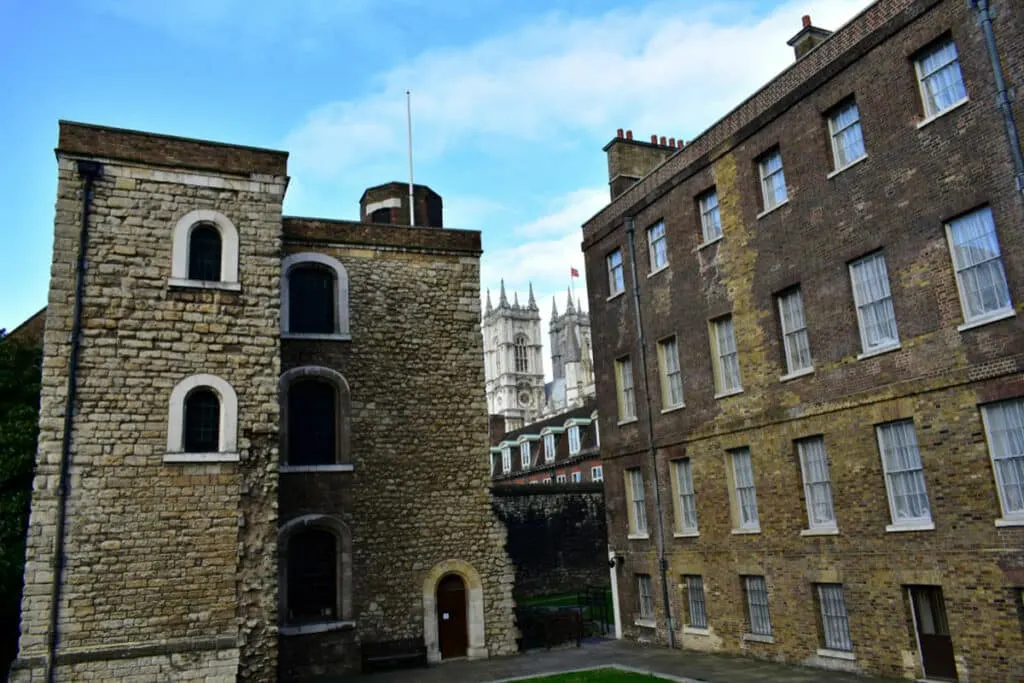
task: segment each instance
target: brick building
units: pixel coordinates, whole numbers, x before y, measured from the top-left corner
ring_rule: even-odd
[[[488,472],[480,454],[488,445],[479,305],[480,233],[441,229],[441,198],[424,186],[414,190],[416,228],[399,225],[409,213],[407,185],[395,184],[368,189],[361,202],[361,222],[282,217],[287,153],[63,122],[57,150],[59,173],[53,264],[45,326],[39,445],[28,542],[19,657],[12,673],[14,681],[67,680],[273,680],[358,666],[360,645],[408,638],[426,646],[430,660],[453,656],[483,657],[515,651],[511,588],[514,573],[504,549],[506,531],[491,513]]]
[[[579,407],[505,433],[502,427],[506,419],[500,415],[491,415],[491,447],[489,453],[490,472],[494,484],[563,484],[603,482],[603,469],[600,457],[600,442],[595,399],[591,399]]]
[[[1024,208],[1019,140],[1008,136],[1009,122],[1024,120],[1024,101],[999,107],[1000,81],[988,48],[991,37],[1007,83],[1024,84],[1024,14],[1019,3],[1001,2],[992,21],[986,4],[959,0],[880,0],[833,34],[806,22],[791,42],[799,57],[794,64],[688,144],[660,138],[642,143],[621,132],[607,147],[612,202],[583,227],[593,333],[610,543],[618,558],[617,581],[627,638],[906,678],[987,681],[1024,677],[1024,373]]]

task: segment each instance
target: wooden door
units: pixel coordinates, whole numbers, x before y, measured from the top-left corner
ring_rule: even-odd
[[[462,578],[457,575],[451,574],[442,578],[437,587],[437,611],[439,642],[442,659],[466,656],[468,647],[468,633],[466,588]]]
[[[932,679],[958,680],[953,648],[947,620],[941,588],[936,586],[916,586],[910,588],[925,677]]]

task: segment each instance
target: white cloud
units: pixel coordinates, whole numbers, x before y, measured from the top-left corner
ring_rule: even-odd
[[[811,13],[819,26],[836,28],[869,4],[869,0],[787,0],[764,17],[755,20],[738,0],[712,4],[654,2],[638,9],[617,10],[592,19],[550,14],[528,26],[466,46],[431,50],[381,76],[377,90],[359,99],[328,103],[314,111],[282,143],[292,151],[295,171],[333,180],[370,158],[403,153],[405,141],[405,88],[413,87],[414,129],[417,157],[433,159],[450,149],[481,149],[484,139],[551,140],[567,132],[606,140],[617,127],[632,128],[641,140],[651,133],[690,139],[792,62],[792,50],[784,42],[800,28],[800,14]]]

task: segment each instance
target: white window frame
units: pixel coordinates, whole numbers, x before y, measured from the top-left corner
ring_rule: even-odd
[[[785,356],[787,372],[783,379],[807,374],[813,371],[813,360],[810,348],[801,288],[794,287],[781,293],[776,297]]]
[[[959,55],[954,41],[949,38],[930,46],[918,54],[914,59],[914,63],[920,97],[922,101],[925,117],[922,124],[934,119],[946,112],[951,110],[968,100],[967,90],[959,63]],[[935,76],[950,67],[955,70],[960,86],[964,93],[963,97],[940,109],[927,92],[925,81]],[[953,51],[953,59],[944,63],[938,68],[931,71],[926,74],[923,69],[923,61],[947,47],[951,47]]]
[[[638,607],[639,605],[638,619],[644,621],[654,621],[655,617],[652,577],[648,574],[637,574],[638,590]]]
[[[850,632],[848,611],[845,602],[844,588],[842,584],[828,583],[816,584],[824,645],[825,651],[850,653],[854,650]]]
[[[839,171],[854,164],[867,156],[866,147],[863,136],[863,131],[860,121],[859,107],[854,99],[839,105],[831,114],[828,120],[835,172]],[[860,141],[862,152],[859,156],[844,161],[840,155],[840,139],[845,132],[855,129]],[[840,128],[838,122],[839,116],[851,109],[856,110],[856,119]]]
[[[837,526],[828,459],[823,436],[813,436],[797,440],[796,445],[800,464],[809,530],[816,531],[835,530]],[[814,462],[820,456],[820,462]]]
[[[570,474],[570,479],[572,483],[582,483],[582,471],[575,471]]]
[[[549,476],[542,479],[542,483],[548,484],[552,483],[552,478]]]
[[[504,446],[502,449],[502,472],[506,474],[511,472],[511,464],[512,460],[511,455],[511,446]]]
[[[603,482],[603,466],[599,465],[591,467],[591,482]]]
[[[862,347],[861,358],[894,349],[899,348],[901,344],[899,336],[898,322],[895,313],[894,303],[886,260],[883,251],[876,251],[849,263],[849,269],[852,289]],[[864,296],[860,293],[856,273],[862,272],[858,267],[876,260],[880,260],[884,278],[879,280],[878,285],[884,285],[884,293],[876,298],[869,300],[864,300]],[[869,307],[880,307],[886,311],[885,301],[889,303],[887,307],[892,309],[891,324],[894,333],[894,337],[880,337],[873,345],[868,335],[868,323],[866,316]]]
[[[303,252],[287,255],[281,262],[280,297],[280,326],[282,338],[289,338],[315,340],[351,340],[349,321],[348,293],[349,287],[347,271],[340,261],[326,254],[315,252]],[[335,316],[334,331],[330,333],[295,333],[290,331],[290,273],[294,268],[311,263],[321,265],[333,271],[335,286]]]
[[[886,490],[890,508],[892,524],[887,527],[887,531],[920,530],[933,530],[934,525],[931,515],[930,504],[920,451],[913,420],[905,419],[876,425],[876,437],[883,468]],[[905,481],[909,478],[913,479],[915,484],[919,484],[925,503],[924,514],[913,516],[900,516],[893,481]],[[895,433],[895,429],[903,429],[909,426],[909,434],[912,438],[912,449],[907,449],[917,461],[891,472],[886,454],[890,448],[886,438]]]
[[[649,249],[650,269],[651,275],[668,267],[669,261],[666,232],[664,220],[660,220],[647,228],[647,237]]]
[[[629,507],[628,510],[629,536],[636,538],[648,538],[648,532],[645,492],[642,469],[638,467],[625,469],[625,474]]]
[[[695,493],[692,475],[692,465],[689,458],[683,458],[672,462],[675,492],[676,522],[677,533],[681,536],[697,536],[699,532]]]
[[[753,471],[751,451],[748,447],[744,447],[728,451],[732,488],[735,516],[734,533],[760,533],[760,528],[756,485],[756,481]]]
[[[606,255],[606,262],[608,274],[609,290],[609,298],[614,297],[624,292],[624,274],[623,253],[621,248],[617,248]]]
[[[765,577],[760,575],[748,575],[744,577],[744,590],[747,606],[747,614],[750,633],[755,636],[772,637],[772,629],[770,613],[770,598]]]
[[[573,424],[567,428],[569,444],[569,455],[572,456],[578,455],[582,449],[580,428],[579,425]]]
[[[784,168],[780,149],[776,148],[761,157],[758,162],[763,202],[763,208],[762,215],[788,202],[788,188],[785,181]],[[780,199],[775,194],[769,195],[769,183],[774,189],[774,181],[777,175],[781,180],[783,195]],[[778,158],[778,168],[774,170],[768,170],[769,162]]]
[[[619,424],[636,420],[635,389],[630,356],[625,356],[615,360],[617,399]]]
[[[986,323],[1007,318],[1015,315],[1001,253],[1001,249],[991,208],[984,206],[961,216],[946,223],[946,234],[964,320],[964,324],[959,329],[965,329]],[[986,223],[990,231],[985,235],[991,239],[989,246],[995,246],[995,256],[967,267],[960,263],[958,256],[959,251],[954,242],[954,229],[965,222],[976,217]],[[1006,305],[973,315],[969,311],[969,299],[971,293],[966,285],[967,274],[993,263],[1000,277],[999,283],[992,283],[995,288],[1001,285],[1001,294],[1005,299]]]
[[[716,186],[698,196],[698,205],[700,214],[703,243],[708,244],[718,240],[723,236],[719,203]]]
[[[543,435],[545,458],[544,457],[545,463],[550,463],[554,462],[556,453],[555,434],[551,432],[548,432]]]
[[[227,381],[213,374],[197,374],[185,378],[178,382],[172,390],[169,399],[167,440],[166,439],[167,453],[162,457],[163,462],[175,463],[236,462],[240,460],[237,445],[238,411],[237,393]],[[208,388],[217,395],[219,403],[219,432],[217,453],[186,453],[184,448],[185,404],[188,395],[197,388]]]
[[[996,426],[1006,426],[1006,421],[1004,417],[996,418],[995,411],[1007,411],[1015,409],[1024,416],[1024,398],[1014,398],[982,405],[981,410],[990,460],[996,485],[1002,518],[996,521],[997,526],[1024,526],[1024,474],[1017,473],[1022,482],[1015,484],[1021,491],[1013,495],[1009,494],[1003,463],[1011,463],[1005,469],[1010,469],[1015,462],[1024,471],[1024,452],[1008,452],[1015,440],[1018,445],[1024,436],[1024,429],[1014,440],[1002,435],[1010,430],[993,431]],[[1011,507],[1018,499],[1020,507]]]
[[[707,629],[708,627],[705,590],[702,575],[684,575],[684,579],[687,595],[688,628]]]
[[[663,412],[685,406],[683,390],[683,379],[680,366],[677,337],[673,335],[658,342],[658,359],[661,378],[662,408]]]
[[[526,470],[530,469],[531,463],[531,444],[529,441],[525,441],[519,444],[521,470]]]
[[[556,477],[556,483],[566,483],[567,479],[565,474],[557,474]]]
[[[172,233],[172,252],[171,275],[168,281],[169,286],[203,289],[218,289],[232,291],[237,291],[241,289],[239,278],[239,238],[237,229],[230,219],[217,211],[206,209],[198,209],[185,214],[176,223]],[[188,278],[190,242],[191,235],[194,229],[203,224],[210,225],[216,228],[220,234],[221,242],[221,256],[220,279],[216,281],[193,280]]]
[[[732,314],[710,320],[709,330],[715,374],[714,374],[716,393],[715,398],[743,392],[742,377],[739,361],[738,350],[736,346],[734,324]],[[733,363],[735,367],[735,373],[731,372]],[[722,343],[728,340],[728,344]]]

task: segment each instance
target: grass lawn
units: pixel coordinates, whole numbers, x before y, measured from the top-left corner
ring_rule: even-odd
[[[649,675],[623,671],[611,668],[577,672],[527,679],[521,683],[655,683],[659,682],[668,683],[667,679]]]

